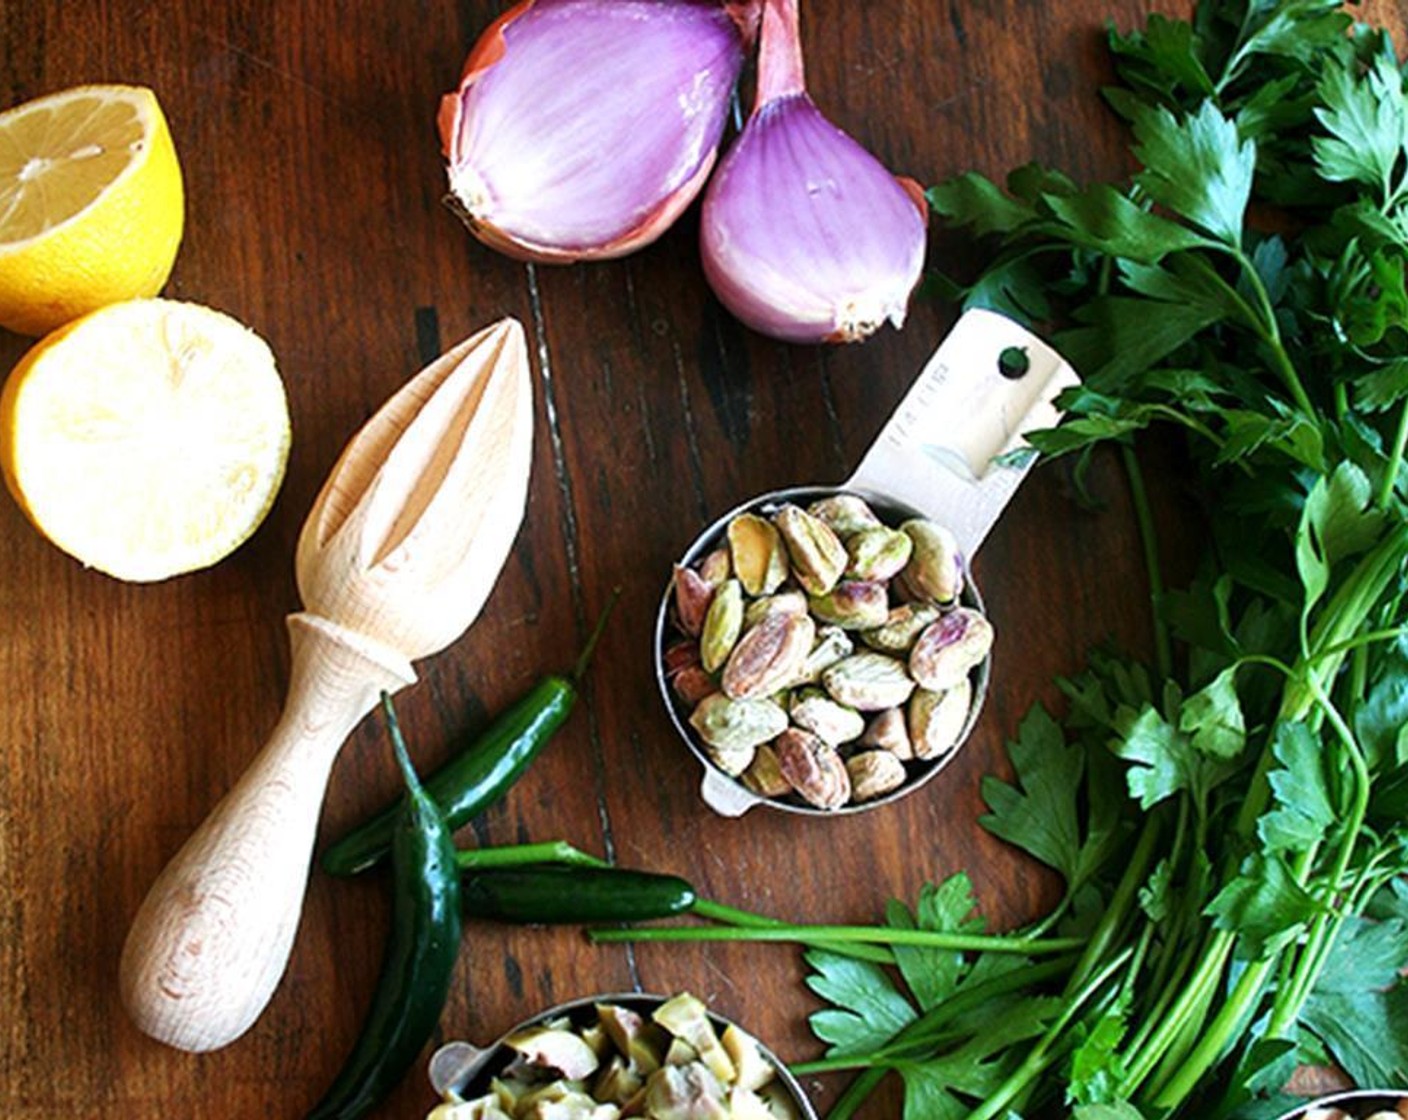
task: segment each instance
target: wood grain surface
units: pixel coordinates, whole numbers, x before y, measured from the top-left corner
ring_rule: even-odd
[[[0,506],[0,1114],[16,1120],[71,1116],[298,1117],[322,1094],[355,1038],[378,972],[390,905],[383,876],[337,881],[315,870],[289,970],[262,1019],[234,1046],[198,1057],[155,1044],[129,1024],[118,1003],[117,961],[131,918],[159,870],[237,778],[277,721],[290,667],[284,616],[297,608],[293,544],[319,486],[352,432],[426,360],[495,319],[513,314],[529,328],[538,433],[526,521],[493,596],[467,636],[427,662],[397,705],[420,767],[431,767],[547,672],[565,670],[614,587],[622,594],[576,713],[511,795],[460,836],[466,845],[563,838],[625,864],[685,874],[708,896],[789,919],[871,921],[890,896],[912,898],[922,882],[969,868],[990,918],[1005,926],[1037,913],[1053,885],[978,828],[980,776],[1005,768],[1002,744],[1033,700],[1055,701],[1054,676],[1078,669],[1093,643],[1147,648],[1146,591],[1120,472],[1101,458],[1089,479],[1105,509],[1078,509],[1065,466],[1038,469],[987,542],[975,568],[999,635],[992,689],[975,735],[941,779],[884,811],[822,821],[757,809],[738,821],[716,818],[698,800],[699,765],[674,735],[654,686],[650,630],[670,565],[704,524],[747,497],[782,485],[839,482],[854,466],[953,319],[953,306],[917,300],[906,327],[845,348],[788,347],[748,333],[711,298],[699,269],[694,209],[656,245],[620,262],[562,268],[522,266],[478,245],[441,202],[445,182],[433,116],[475,36],[500,10],[498,2],[0,0],[0,105],[93,80],[150,84],[166,111],[186,176],[189,226],[167,294],[231,312],[269,340],[287,384],[295,436],[286,482],[267,522],[247,545],[215,568],[152,586],[126,585],[82,568],[43,540],[6,497]],[[1109,76],[1102,23],[1132,27],[1149,8],[1137,0],[868,0],[812,0],[803,11],[810,86],[821,108],[894,167],[926,183],[972,168],[994,175],[1034,158],[1085,179],[1125,169],[1122,131],[1096,93]],[[440,1034],[484,1042],[549,1004],[599,991],[690,989],[795,1060],[816,1055],[800,956],[786,945],[591,947],[575,929],[518,930],[471,923]],[[375,718],[354,733],[334,769],[319,836],[332,837],[398,791],[388,742]],[[416,1118],[434,1102],[420,1065],[377,1115]],[[935,238],[930,262],[963,269],[956,242]],[[0,366],[10,368],[29,343],[0,331]],[[1177,482],[1164,482],[1159,505],[1180,525]],[[817,1079],[807,1087],[824,1103],[839,1086]],[[868,1115],[897,1113],[892,1095]]]

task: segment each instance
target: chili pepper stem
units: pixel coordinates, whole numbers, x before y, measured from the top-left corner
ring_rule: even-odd
[[[610,863],[577,848],[564,840],[457,850],[456,861],[461,870],[475,870],[545,864],[603,868],[612,867]]]
[[[596,623],[571,672],[571,679],[574,684],[579,684],[586,670],[612,611],[621,594],[621,589],[618,587],[613,589],[611,596]]]
[[[419,797],[423,792],[418,775],[410,759],[408,750],[391,697],[390,693],[384,690],[380,694],[380,700],[389,736],[397,762],[407,787]]]

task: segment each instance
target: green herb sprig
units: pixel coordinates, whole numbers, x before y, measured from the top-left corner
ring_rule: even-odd
[[[936,219],[987,244],[991,263],[971,282],[940,278],[940,291],[1039,326],[1082,374],[1059,427],[1029,436],[1047,458],[1117,446],[1128,473],[1156,609],[1153,666],[1104,650],[1063,686],[1064,711],[1032,710],[1009,745],[1014,780],[985,779],[986,829],[1058,871],[1066,888],[1053,913],[1011,939],[1060,947],[1054,955],[991,951],[1001,936],[984,933],[966,875],[924,889],[914,910],[893,902],[881,931],[931,930],[929,946],[892,944],[893,967],[810,949],[808,985],[829,1005],[811,1018],[826,1055],[798,1072],[859,1071],[829,1116],[847,1120],[888,1072],[903,1078],[906,1120],[1011,1120],[1055,1114],[1081,1120],[1272,1117],[1294,1105],[1283,1090],[1298,1063],[1334,1063],[1364,1086],[1408,1085],[1408,886],[1408,497],[1402,463],[1408,436],[1408,99],[1390,38],[1357,25],[1331,0],[1202,0],[1189,21],[1151,16],[1141,31],[1108,33],[1120,84],[1105,95],[1131,128],[1138,170],[1127,183],[1079,185],[1058,171],[1028,164],[998,183],[967,173],[927,192]],[[1181,432],[1211,534],[1193,584],[1166,590],[1137,451],[1152,428]]]

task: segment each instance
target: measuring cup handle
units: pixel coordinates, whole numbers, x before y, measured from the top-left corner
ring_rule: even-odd
[[[986,309],[965,311],[919,375],[845,487],[898,500],[953,531],[965,556],[975,553],[1029,469],[1033,456],[1018,457],[1025,444],[1023,433],[1056,425],[1062,415],[1054,400],[1063,389],[1079,384],[1075,372],[1056,351],[1011,319]]]

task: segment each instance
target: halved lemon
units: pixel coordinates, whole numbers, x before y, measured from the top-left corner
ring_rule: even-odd
[[[0,114],[0,325],[23,334],[41,335],[94,309],[118,301],[156,295],[169,276],[182,237],[184,205],[181,173],[167,124],[153,92],[143,87],[97,85],[77,87],[28,102]]]
[[[87,565],[124,580],[153,581],[214,564],[248,538],[267,514],[282,481],[291,438],[285,392],[270,348],[258,335],[228,315],[196,304],[150,299],[115,304],[87,315],[41,340],[19,361],[0,394],[0,464],[7,485],[36,527],[58,546]]]

